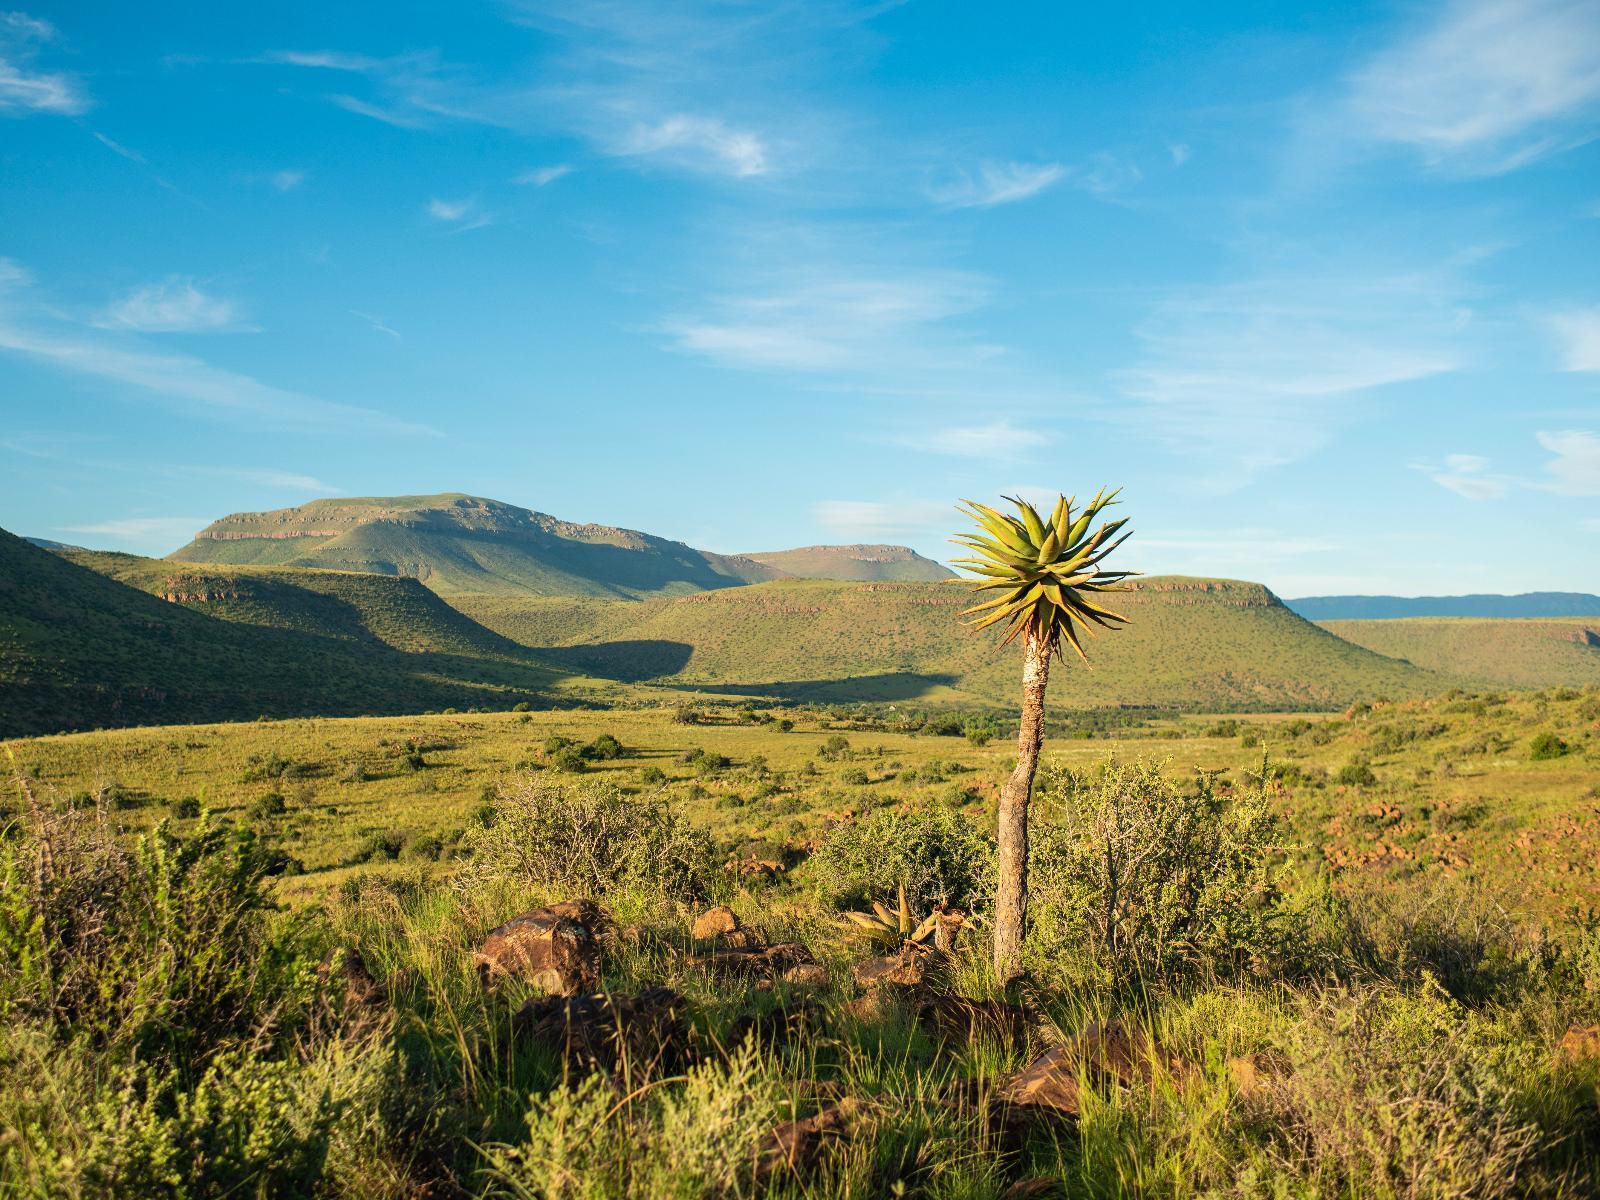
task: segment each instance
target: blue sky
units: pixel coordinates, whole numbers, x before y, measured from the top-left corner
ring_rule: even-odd
[[[319,496],[465,491],[733,552],[842,541],[898,541],[946,558],[956,499],[1122,485],[1135,529],[1124,567],[1260,579],[1285,594],[1600,588],[1600,2],[1588,0],[1475,0],[1443,5],[810,3],[128,4],[75,1],[0,16],[0,527],[94,546],[162,554],[224,512],[290,506]]]

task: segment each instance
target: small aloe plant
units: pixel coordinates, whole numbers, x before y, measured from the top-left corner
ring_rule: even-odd
[[[851,911],[844,914],[846,919],[857,926],[875,933],[896,935],[906,941],[921,945],[934,935],[942,914],[936,911],[914,926],[914,918],[908,902],[904,883],[898,886],[898,907],[892,910],[880,902],[872,901],[872,912]]]

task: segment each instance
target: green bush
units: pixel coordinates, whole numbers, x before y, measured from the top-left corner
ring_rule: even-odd
[[[562,735],[550,735],[543,744],[543,753],[547,756],[553,756],[568,748],[576,745],[574,740]]]
[[[550,758],[550,766],[558,771],[566,773],[583,773],[587,768],[587,759],[580,749],[572,746],[568,746],[555,752]]]
[[[863,786],[870,783],[870,778],[867,772],[861,768],[850,768],[841,773],[840,778],[843,783],[856,786]]]
[[[1534,761],[1550,760],[1562,757],[1569,752],[1569,744],[1553,732],[1545,730],[1533,738],[1530,748],[1530,759]]]
[[[1218,796],[1210,775],[1186,786],[1164,776],[1156,764],[1141,762],[1130,765],[1111,764],[1084,776],[1059,768],[1045,768],[1037,782],[1029,887],[1031,924],[1029,953],[1040,973],[1078,977],[1113,985],[1165,982],[1213,974],[1228,976],[1270,964],[1289,931],[1274,868],[1281,855],[1277,824],[1264,789],[1229,798]]]
[[[710,838],[684,820],[676,810],[658,798],[628,798],[613,784],[602,782],[562,785],[538,776],[524,776],[501,787],[492,825],[468,831],[462,843],[471,860],[457,877],[467,888],[500,880],[517,881],[567,895],[598,897],[619,886],[672,897],[707,895],[719,873]]]
[[[823,900],[830,905],[858,904],[894,895],[902,883],[912,904],[921,912],[940,902],[954,904],[969,911],[988,902],[994,887],[994,849],[991,841],[961,814],[944,807],[908,812],[882,807],[856,820],[835,823],[827,828],[804,870]]]
[[[253,821],[270,820],[284,815],[287,810],[287,804],[282,794],[274,791],[266,793],[251,803],[246,810],[247,817]]]
[[[1346,764],[1334,775],[1333,781],[1336,785],[1350,787],[1373,787],[1378,783],[1378,779],[1367,760],[1357,757]]]
[[[200,815],[201,807],[199,799],[193,796],[188,796],[173,802],[169,810],[172,817],[178,820],[187,820],[196,818]]]
[[[625,751],[619,740],[610,734],[600,734],[583,748],[582,752],[586,758],[593,760],[614,760],[624,757]]]

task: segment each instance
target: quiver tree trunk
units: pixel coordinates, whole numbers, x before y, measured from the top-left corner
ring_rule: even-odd
[[[997,977],[1002,985],[1010,983],[1021,974],[1020,955],[1026,915],[1029,803],[1043,737],[1043,715],[1052,648],[1030,633],[1026,638],[1023,671],[1023,690],[1016,765],[1001,793],[997,834],[998,874],[994,921],[994,961]]]

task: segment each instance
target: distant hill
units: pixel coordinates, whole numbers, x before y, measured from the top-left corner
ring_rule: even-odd
[[[1291,609],[1308,620],[1319,622],[1341,620],[1396,619],[1415,617],[1483,617],[1506,618],[1570,617],[1577,616],[1600,617],[1600,595],[1563,592],[1533,592],[1515,595],[1478,594],[1455,596],[1409,597],[1365,595],[1306,597],[1283,602]]]
[[[224,607],[267,603],[318,614],[316,619],[249,622],[217,619],[203,610],[216,600],[173,603],[0,530],[0,736],[122,725],[251,719],[259,715],[358,715],[478,705],[505,708],[520,700],[538,700],[560,674],[485,630],[472,635],[460,616],[434,612],[432,632],[416,620],[424,600],[445,607],[417,585],[376,579],[396,592],[387,602],[400,625],[419,628],[417,653],[396,648],[407,637],[386,626],[382,605],[358,602],[344,580],[319,578],[298,591],[291,576],[228,586],[239,595],[219,602]],[[147,582],[170,564],[83,552],[101,566]]]
[[[873,544],[823,545],[786,550],[752,553],[741,556],[777,569],[787,575],[798,578],[867,581],[937,581],[956,577],[955,573],[938,562],[928,559],[905,546]]]
[[[83,547],[43,538],[33,537],[27,537],[22,540],[40,548],[53,551],[74,551],[83,550]]]
[[[1600,684],[1600,619],[1574,618],[1518,619],[1466,618],[1419,618],[1320,622],[1321,626],[1340,637],[1381,654],[1439,672],[1504,687],[1533,688],[1556,686],[1579,687]]]
[[[973,633],[958,622],[957,611],[968,601],[964,589],[933,583],[856,583],[784,581],[639,604],[599,601],[532,601],[490,596],[452,596],[452,602],[481,623],[578,672],[605,677],[727,693],[818,700],[883,700],[1015,704],[1020,675],[1020,650],[997,651],[998,637]],[[1062,707],[1161,705],[1206,711],[1341,707],[1358,698],[1409,696],[1450,687],[1454,680],[1353,646],[1293,614],[1265,587],[1250,583],[1177,577],[1139,579],[1114,605],[1132,619],[1129,628],[1089,643],[1092,671],[1071,658],[1053,679],[1051,702]]]
[[[429,496],[323,499],[295,508],[227,516],[200,531],[193,542],[169,556],[173,561],[311,567],[415,578],[439,594],[475,593],[507,595],[603,596],[630,599],[697,592],[778,578],[780,571],[749,559],[715,554],[637,531],[592,524],[576,524],[498,501],[452,493]]]

